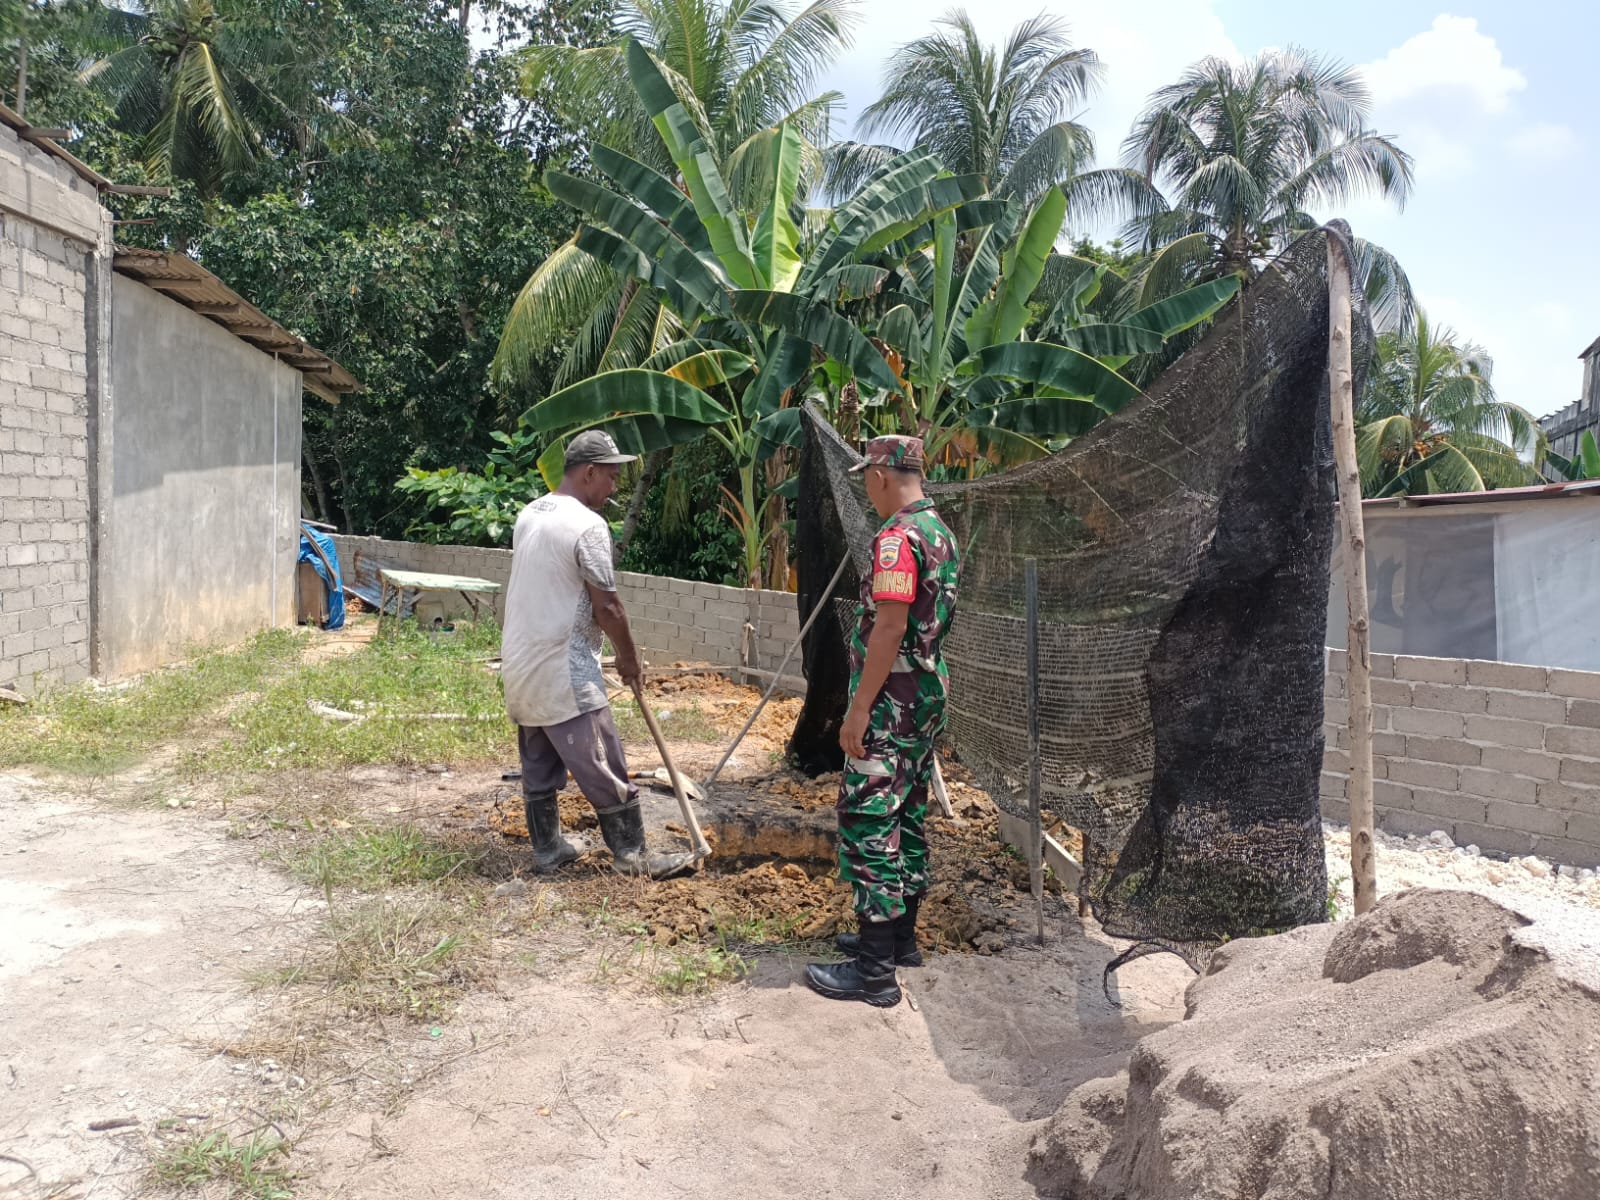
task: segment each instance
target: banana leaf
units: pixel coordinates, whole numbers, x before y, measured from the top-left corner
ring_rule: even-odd
[[[799,251],[800,233],[789,212],[797,190],[801,166],[802,140],[799,131],[785,122],[771,141],[772,154],[769,170],[771,187],[765,207],[756,220],[751,249],[757,274],[765,288],[780,291],[790,291],[803,266]]]
[[[1091,399],[1098,408],[1107,413],[1115,413],[1140,394],[1136,386],[1103,363],[1079,351],[1050,343],[1012,342],[987,348],[962,364],[960,370],[966,374],[973,371],[1055,389],[1067,395]]]
[[[756,287],[758,276],[746,242],[743,221],[729,196],[710,149],[650,54],[637,41],[629,40],[626,53],[629,75],[651,119],[683,177],[692,202],[706,230],[713,249],[730,279],[739,287]]]
[[[1154,331],[1167,339],[1212,316],[1237,294],[1241,283],[1237,276],[1226,276],[1200,285],[1138,310],[1126,318],[1125,323]]]
[[[1060,234],[1066,211],[1066,196],[1059,188],[1049,188],[1036,204],[1015,247],[1008,255],[996,294],[980,304],[965,326],[968,350],[1015,341],[1025,325],[1028,315],[1028,302],[1043,275],[1056,239]]]
[[[601,373],[555,393],[532,407],[522,416],[532,429],[540,433],[640,416],[657,417],[699,426],[719,424],[732,419],[733,414],[701,389],[665,373],[632,368]]]
[[[769,328],[778,328],[819,348],[826,354],[851,367],[859,378],[887,392],[901,391],[901,385],[878,351],[852,323],[842,318],[823,305],[810,303],[800,296],[779,292],[744,290],[732,294],[733,311],[737,316]]]

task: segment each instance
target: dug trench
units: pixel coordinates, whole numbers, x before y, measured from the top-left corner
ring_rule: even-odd
[[[785,771],[720,784],[694,807],[712,854],[691,874],[620,894],[615,888],[593,810],[571,789],[560,797],[565,835],[585,850],[585,858],[551,883],[569,904],[609,902],[611,912],[636,918],[658,945],[710,939],[746,950],[757,948],[749,933],[758,929],[773,944],[821,941],[853,926],[849,887],[835,879],[835,776],[811,780]],[[997,841],[995,807],[984,793],[955,780],[952,817],[930,816],[935,878],[924,903],[920,935],[925,950],[989,954],[1005,948],[1015,931],[1029,924],[1028,864]],[[440,825],[451,837],[497,835],[502,844],[479,862],[479,870],[496,879],[519,879],[527,872],[526,826],[515,784],[463,800]],[[639,794],[654,847],[686,849],[688,840],[675,797],[658,786],[645,786]],[[1053,907],[1062,904],[1060,883],[1051,877],[1046,885]]]

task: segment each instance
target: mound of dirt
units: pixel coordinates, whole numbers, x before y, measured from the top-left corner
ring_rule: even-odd
[[[1566,963],[1564,955],[1595,956],[1593,942],[1554,935],[1487,898],[1464,892],[1412,891],[1384,901],[1369,914],[1342,926],[1317,926],[1225,946],[1188,992],[1186,1020],[1137,1043],[1126,1072],[1080,1086],[1034,1139],[1028,1177],[1043,1195],[1081,1200],[1229,1200],[1244,1196],[1273,1200],[1488,1200],[1537,1195],[1543,1200],[1590,1200],[1600,1194],[1600,993],[1591,986],[1593,963]]]

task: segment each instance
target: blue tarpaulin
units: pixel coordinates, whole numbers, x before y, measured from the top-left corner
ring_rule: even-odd
[[[324,628],[331,631],[341,629],[345,621],[345,607],[343,585],[337,551],[332,537],[302,523],[298,562],[309,562],[327,587],[329,618]]]

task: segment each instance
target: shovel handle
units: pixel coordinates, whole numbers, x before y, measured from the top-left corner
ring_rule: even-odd
[[[635,699],[671,781],[680,809],[690,833],[693,850],[697,858],[710,857],[711,849],[704,837],[694,812],[688,795],[654,715],[645,698],[641,684],[634,681],[632,688]]]

